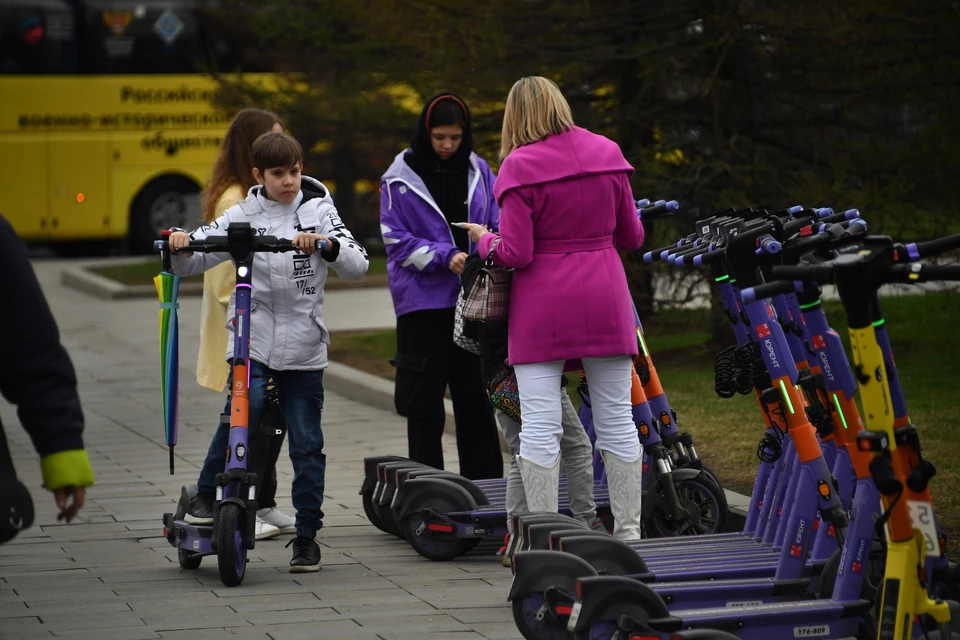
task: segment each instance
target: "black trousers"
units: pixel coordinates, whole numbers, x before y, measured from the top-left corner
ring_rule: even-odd
[[[503,459],[493,410],[486,396],[481,377],[479,357],[453,344],[454,308],[410,312],[397,318],[397,341],[395,403],[398,413],[408,420],[408,457],[415,461],[442,469],[443,459],[441,440],[445,425],[444,393],[448,385],[454,409],[456,435],[461,475],[469,479],[503,478]]]
[[[250,432],[251,456],[248,469],[257,473],[260,483],[257,493],[258,509],[275,508],[276,504],[277,479],[276,464],[283,447],[285,432],[281,435],[265,435],[259,429],[253,428]],[[264,457],[258,452],[265,452]]]

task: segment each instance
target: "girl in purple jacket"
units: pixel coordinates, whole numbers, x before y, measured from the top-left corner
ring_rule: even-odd
[[[442,469],[444,465],[441,442],[445,421],[444,393],[448,385],[454,406],[460,475],[472,479],[503,477],[503,459],[493,413],[482,386],[479,358],[453,343],[454,311],[461,284],[460,278],[467,255],[477,250],[466,231],[450,225],[469,221],[496,229],[500,213],[493,194],[494,177],[486,162],[473,153],[470,114],[464,102],[452,93],[440,93],[430,98],[421,112],[411,147],[398,154],[382,179],[380,224],[387,255],[387,272],[397,320],[397,339],[395,405],[399,414],[407,418],[409,459]]]
[[[503,123],[501,155],[503,161],[494,193],[502,210],[498,236],[479,225],[464,225],[484,256],[492,249],[495,263],[514,268],[510,300],[508,354],[517,376],[523,422],[518,460],[530,511],[557,511],[561,424],[560,379],[563,371],[584,368],[589,383],[597,437],[596,448],[603,456],[615,523],[614,534],[618,539],[640,539],[642,453],[631,409],[631,369],[638,350],[633,311],[624,268],[617,249],[631,251],[640,248],[644,237],[629,182],[633,171],[615,142],[575,126],[569,106],[554,82],[541,77],[520,78],[508,94]]]

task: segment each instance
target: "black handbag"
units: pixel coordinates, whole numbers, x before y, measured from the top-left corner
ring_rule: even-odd
[[[0,426],[0,544],[10,541],[18,535],[20,531],[30,527],[34,521],[34,507],[31,495],[27,489],[17,478],[7,444],[5,436]]]

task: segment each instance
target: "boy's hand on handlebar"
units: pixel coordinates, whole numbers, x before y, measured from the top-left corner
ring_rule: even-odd
[[[311,233],[298,233],[294,238],[292,242],[298,249],[299,251],[308,255],[312,255],[317,251],[316,246],[316,242],[322,240],[327,241],[326,237],[322,235]]]
[[[192,256],[194,251],[181,251],[181,249],[188,246],[191,240],[190,236],[186,233],[178,231],[171,233],[168,239],[168,243],[171,251],[179,255]]]

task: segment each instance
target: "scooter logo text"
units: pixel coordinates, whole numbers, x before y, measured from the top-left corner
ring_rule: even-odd
[[[790,555],[796,557],[801,557],[803,550],[803,544],[802,544],[805,527],[805,521],[801,518],[795,538],[795,542],[791,546]]]
[[[863,555],[865,549],[866,543],[866,538],[861,538],[858,548],[856,558],[851,565],[851,570],[856,573],[860,573],[862,569],[862,565]]]
[[[766,339],[764,342],[764,347],[766,348],[768,356],[770,360],[772,365],[775,369],[779,369],[780,367],[777,357],[775,348],[772,344],[772,340]]]

